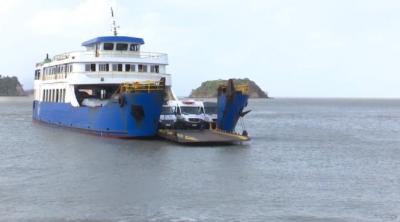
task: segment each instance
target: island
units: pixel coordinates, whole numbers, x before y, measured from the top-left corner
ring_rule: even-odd
[[[217,96],[217,90],[220,85],[226,85],[227,81],[228,80],[224,80],[220,79],[218,80],[213,80],[207,81],[202,83],[201,86],[193,90],[192,91],[189,97],[190,98],[216,98]],[[243,78],[245,79],[234,79],[234,83],[237,84],[248,84],[249,86],[249,97],[252,98],[269,98],[267,93],[262,90],[255,82],[247,78]]]
[[[13,76],[12,77],[0,75],[0,96],[24,96],[26,95],[24,90],[17,77]]]

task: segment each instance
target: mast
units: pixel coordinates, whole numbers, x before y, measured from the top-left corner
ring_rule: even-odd
[[[111,6],[111,10],[112,24],[112,31],[115,37],[116,36],[118,35],[118,33],[117,29],[121,27],[117,26],[114,14],[113,8]]]

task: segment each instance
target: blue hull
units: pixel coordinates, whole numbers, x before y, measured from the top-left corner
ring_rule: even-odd
[[[157,132],[159,119],[163,102],[163,93],[159,92],[137,92],[133,93],[127,93],[124,96],[126,101],[122,107],[118,101],[112,101],[101,107],[91,108],[93,107],[73,107],[71,104],[34,101],[33,108],[33,119],[39,121],[51,124],[73,128],[84,130],[99,135],[125,138],[148,137],[154,136]]]

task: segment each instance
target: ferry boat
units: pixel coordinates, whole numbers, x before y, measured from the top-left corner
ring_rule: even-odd
[[[34,87],[33,119],[45,123],[74,128],[101,135],[125,138],[148,137],[154,136],[157,132],[160,115],[163,103],[169,99],[174,98],[171,88],[171,76],[165,71],[169,61],[167,54],[141,51],[144,40],[140,38],[125,36],[118,36],[115,29],[114,35],[97,37],[82,43],[86,50],[60,54],[51,58],[47,55],[44,61],[36,64]]]

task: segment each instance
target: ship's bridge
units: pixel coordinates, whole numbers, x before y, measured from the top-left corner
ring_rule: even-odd
[[[88,51],[93,51],[91,50],[100,51],[115,51],[124,52],[122,51],[139,52],[140,50],[140,46],[144,44],[144,40],[141,38],[132,37],[124,36],[102,36],[104,37],[99,37],[83,42],[82,45],[86,47]]]

